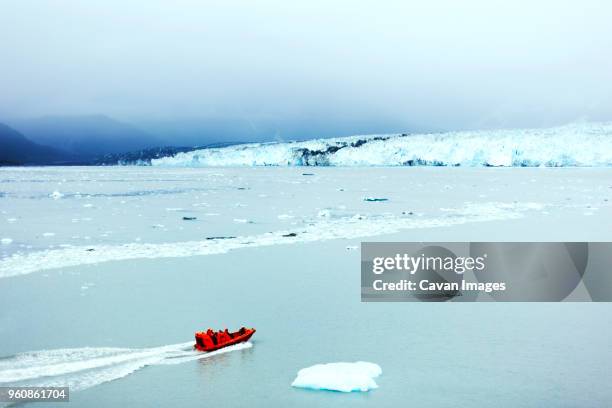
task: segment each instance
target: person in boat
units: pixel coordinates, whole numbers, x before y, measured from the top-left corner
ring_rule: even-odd
[[[224,333],[229,337],[227,338],[232,339],[232,337],[231,332],[230,334],[227,328],[225,328]]]
[[[219,344],[218,343],[217,333],[213,331],[213,330],[209,328],[206,333],[211,339],[213,344],[215,345]]]
[[[230,338],[226,333],[226,331],[219,331],[217,334],[217,339],[219,342],[220,343],[224,343],[230,340]]]
[[[208,346],[209,344],[213,344],[213,341],[211,336],[206,333],[201,333],[201,338],[197,338],[197,341],[200,346]]]

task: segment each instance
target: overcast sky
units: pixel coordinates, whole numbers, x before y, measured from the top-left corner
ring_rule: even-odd
[[[336,121],[377,124],[389,123],[433,129],[545,126],[581,120],[612,120],[612,1],[494,1],[490,0],[356,1],[253,1],[121,0],[89,1],[1,0],[0,5],[0,123],[3,118],[45,115],[73,115],[99,113],[131,121],[191,118],[229,118],[313,121],[331,125]]]

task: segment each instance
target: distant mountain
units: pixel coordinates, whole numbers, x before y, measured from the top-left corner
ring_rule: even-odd
[[[87,116],[50,116],[32,119],[24,119],[11,122],[12,126],[20,131],[34,142],[68,152],[76,156],[81,160],[90,160],[108,154],[112,154],[143,149],[165,144],[163,141],[129,124],[118,121],[103,115],[91,115]]]
[[[52,164],[71,160],[70,155],[52,148],[34,143],[26,138],[18,131],[4,124],[0,123],[0,165],[46,164]]]

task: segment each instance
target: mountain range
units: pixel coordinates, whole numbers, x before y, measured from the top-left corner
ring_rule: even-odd
[[[0,123],[0,165],[48,164],[52,164],[75,160],[69,153],[60,151],[51,147],[41,145],[25,138],[23,134],[12,128],[4,124]]]
[[[90,115],[86,116],[49,116],[37,118],[13,120],[8,124],[0,123],[0,165],[37,165],[60,164],[91,164],[101,157],[146,149],[159,146],[165,146],[168,142],[159,137],[148,133],[132,125],[101,115]]]

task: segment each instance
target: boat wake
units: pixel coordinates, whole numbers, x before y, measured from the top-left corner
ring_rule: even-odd
[[[20,353],[10,357],[0,358],[0,386],[68,386],[72,392],[85,389],[107,382],[125,377],[147,366],[158,365],[178,364],[190,361],[204,359],[220,354],[246,349],[252,347],[252,343],[248,342],[239,344],[208,353],[202,353],[193,349],[193,341],[188,342],[151,348],[134,349],[126,348],[99,348],[91,347],[35,351]]]

